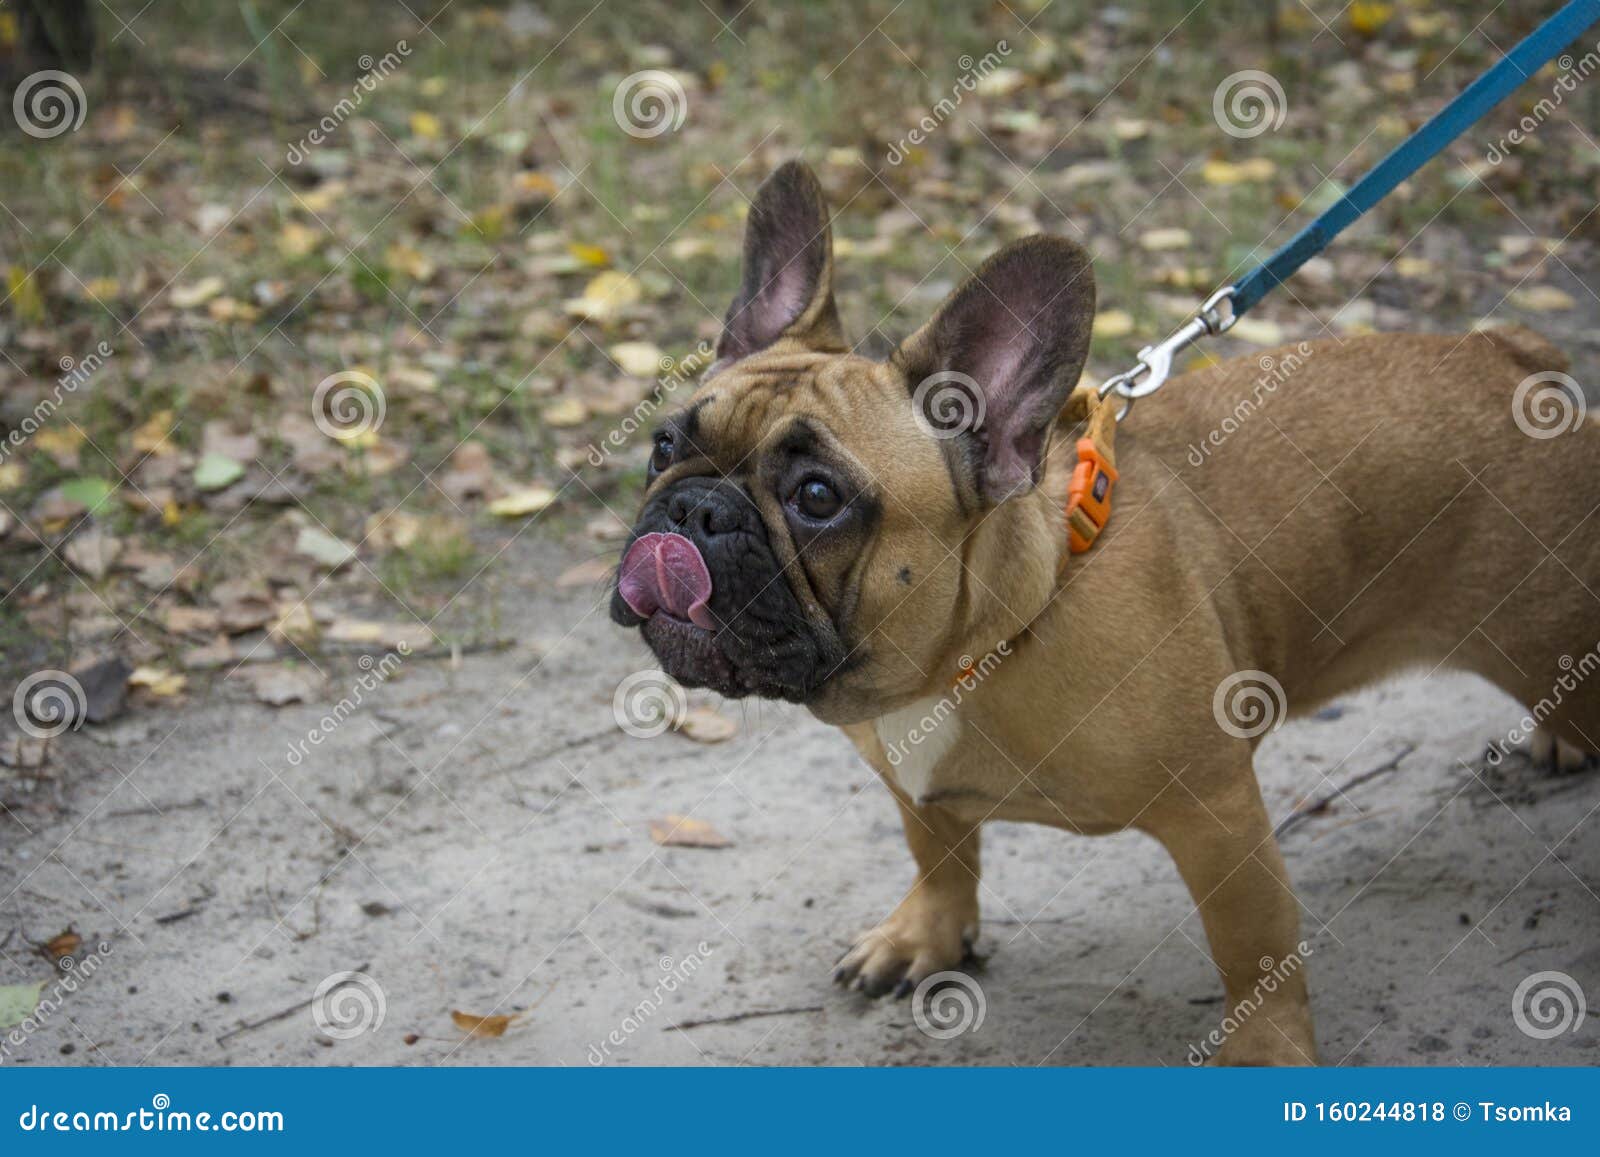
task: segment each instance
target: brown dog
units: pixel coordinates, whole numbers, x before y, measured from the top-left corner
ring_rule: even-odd
[[[612,617],[642,631],[666,670],[685,684],[796,701],[846,732],[896,797],[919,876],[896,910],[844,957],[837,978],[877,994],[960,964],[978,929],[979,826],[986,820],[1034,821],[1093,835],[1138,827],[1164,843],[1193,895],[1239,1024],[1218,1057],[1232,1063],[1312,1063],[1316,1046],[1298,950],[1298,910],[1251,767],[1254,743],[1285,707],[1297,713],[1405,665],[1476,670],[1530,706],[1555,737],[1591,753],[1600,734],[1600,678],[1551,696],[1572,660],[1600,643],[1600,523],[1591,522],[1600,472],[1600,424],[1579,417],[1561,437],[1530,427],[1520,407],[1563,366],[1558,352],[1525,330],[1454,336],[1399,335],[1313,343],[1184,375],[1144,402],[1118,438],[1116,514],[1092,551],[1067,558],[1063,509],[1075,437],[1061,413],[1086,359],[1095,300],[1087,255],[1065,239],[1030,237],[994,256],[884,363],[851,354],[834,305],[828,212],[814,175],[790,163],[764,183],[749,214],[743,282],[703,386],[657,434],[643,508],[622,566]]]

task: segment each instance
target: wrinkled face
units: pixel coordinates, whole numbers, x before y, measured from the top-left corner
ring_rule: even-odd
[[[643,506],[622,558],[610,611],[619,624],[638,627],[666,671],[686,686],[799,702],[835,723],[871,718],[950,679],[948,668],[977,635],[988,648],[1020,627],[1009,609],[1043,599],[1053,578],[1058,535],[1022,497],[1037,479],[1049,426],[1076,377],[1086,345],[1093,290],[1081,253],[1065,242],[1023,242],[993,259],[886,363],[848,354],[831,293],[831,250],[822,195],[808,169],[787,164],[764,184],[751,210],[743,287],[732,306],[714,365],[687,406],[664,420],[655,433]],[[1091,304],[1062,289],[1074,279],[1086,285]],[[976,534],[1001,549],[965,550]],[[918,388],[932,376],[958,393]]]

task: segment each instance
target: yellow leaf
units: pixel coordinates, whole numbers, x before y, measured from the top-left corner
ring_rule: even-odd
[[[704,821],[678,815],[668,815],[662,819],[649,821],[649,830],[652,839],[657,845],[705,848],[724,848],[732,845],[732,841],[718,831],[710,824]]]
[[[470,1037],[487,1038],[497,1038],[503,1036],[507,1030],[522,1014],[499,1014],[484,1016],[479,1016],[452,1009],[451,1016],[453,1023]]]
[[[1222,160],[1208,160],[1202,168],[1202,177],[1209,184],[1227,186],[1247,182],[1259,182],[1272,178],[1277,168],[1270,159],[1257,157],[1238,164]]]
[[[552,199],[560,192],[559,187],[554,180],[544,173],[536,171],[522,171],[514,177],[514,188],[523,195]]]
[[[121,283],[114,277],[94,277],[85,283],[84,288],[87,295],[96,300],[115,299],[121,295]]]
[[[8,270],[7,278],[9,299],[13,310],[19,319],[28,323],[38,323],[44,320],[44,305],[35,280],[21,265],[11,265]]]
[[[1393,5],[1372,0],[1357,0],[1349,9],[1348,18],[1351,29],[1360,35],[1371,36],[1382,30],[1390,21],[1395,13]]]
[[[171,303],[175,308],[182,309],[197,308],[220,294],[226,285],[221,277],[211,276],[196,282],[172,288],[170,296]]]
[[[1150,251],[1166,251],[1190,248],[1193,238],[1187,229],[1172,227],[1150,230],[1140,236],[1140,243],[1143,248]]]
[[[542,413],[545,424],[557,428],[566,428],[578,425],[585,421],[589,415],[588,409],[581,400],[573,397],[562,397],[551,402],[545,406]]]
[[[1576,303],[1571,295],[1556,287],[1537,285],[1512,291],[1510,295],[1510,301],[1514,306],[1534,312],[1544,312],[1570,310]]]
[[[615,317],[624,309],[640,301],[642,297],[642,288],[634,277],[615,271],[608,271],[598,275],[589,282],[580,298],[570,300],[564,303],[568,312],[589,320],[608,321]]]
[[[170,410],[163,410],[155,413],[133,432],[131,440],[132,448],[142,454],[153,454],[157,456],[166,456],[175,452],[176,448],[169,439],[174,426],[174,413]]]
[[[163,525],[169,528],[178,525],[182,519],[181,509],[174,500],[168,499],[163,507],[161,517]]]
[[[14,490],[21,486],[26,477],[26,472],[21,463],[13,461],[11,462],[0,463],[0,491],[9,491]]]
[[[556,497],[555,492],[548,487],[535,485],[517,489],[491,503],[488,508],[490,513],[499,517],[510,518],[519,518],[538,513],[549,507]]]
[[[1409,256],[1403,256],[1396,259],[1394,266],[1396,273],[1400,276],[1406,278],[1419,278],[1432,275],[1434,268],[1433,262],[1425,258]]]
[[[643,378],[652,378],[663,371],[664,353],[658,346],[648,342],[621,342],[610,347],[608,353],[622,371],[629,376]]]
[[[425,283],[431,279],[436,271],[436,265],[418,250],[402,243],[389,245],[385,252],[385,264],[391,269],[401,273],[419,283]]]
[[[438,139],[442,134],[442,125],[438,118],[432,114],[424,111],[417,111],[412,113],[409,119],[410,128],[413,135],[426,139]]]
[[[315,249],[321,237],[320,231],[300,223],[292,221],[284,226],[277,237],[277,246],[281,254],[287,257],[296,258],[305,256]]]
[[[128,677],[128,686],[145,688],[153,695],[164,698],[175,696],[185,688],[188,678],[180,673],[172,672],[158,666],[143,666],[134,670]]]
[[[1107,310],[1096,315],[1093,321],[1092,330],[1093,336],[1097,338],[1114,338],[1126,336],[1134,330],[1134,320],[1130,314],[1121,310]]]
[[[603,247],[574,242],[568,244],[568,250],[581,264],[592,267],[601,268],[611,264],[611,257]]]

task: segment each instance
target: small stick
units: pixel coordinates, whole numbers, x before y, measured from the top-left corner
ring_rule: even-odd
[[[317,999],[313,996],[281,1011],[249,1022],[243,1022],[234,1028],[216,1038],[218,1044],[222,1044],[236,1035],[284,1020],[293,1015],[310,1007]],[[359,973],[365,972],[371,965],[363,963],[351,971]],[[351,982],[348,980],[330,989],[330,993]]]
[[[824,1010],[824,1005],[808,1005],[765,1010],[756,1010],[724,1016],[685,1021],[664,1027],[661,1031],[686,1030],[704,1026],[735,1023],[747,1020],[785,1015],[820,1012]]]
[[[1279,839],[1288,831],[1309,817],[1323,812],[1337,799],[1351,789],[1397,768],[1401,761],[1416,750],[1415,744],[1406,743],[1395,755],[1383,763],[1355,777],[1333,791],[1311,803],[1295,809],[1275,829],[1274,836]]]

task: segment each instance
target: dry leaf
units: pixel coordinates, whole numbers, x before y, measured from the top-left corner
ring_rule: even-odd
[[[176,309],[190,309],[199,307],[220,294],[225,286],[224,280],[216,275],[195,282],[172,288],[170,295],[170,302]]]
[[[547,403],[542,412],[544,423],[549,426],[557,428],[570,428],[583,423],[589,416],[589,410],[580,399],[573,397],[562,397]]]
[[[43,946],[46,953],[53,961],[59,961],[64,957],[75,956],[83,942],[82,937],[70,927],[66,930],[54,937]]]
[[[648,342],[622,342],[611,346],[608,353],[622,371],[629,376],[648,379],[662,372],[664,355],[660,347]]]
[[[545,486],[533,485],[516,489],[489,504],[488,509],[489,513],[503,518],[516,518],[525,517],[542,511],[550,506],[556,497],[555,491]]]
[[[1551,286],[1538,285],[1515,290],[1508,296],[1513,306],[1534,312],[1544,312],[1571,310],[1576,303],[1573,297],[1561,289]]]
[[[1150,230],[1140,236],[1140,245],[1148,251],[1169,251],[1189,248],[1192,244],[1192,236],[1188,230],[1175,227]]]
[[[1114,338],[1126,336],[1134,330],[1134,319],[1128,312],[1114,309],[1097,313],[1092,322],[1092,335],[1097,338]]]
[[[470,1037],[485,1038],[500,1038],[520,1017],[522,1013],[479,1016],[457,1010],[451,1010],[452,1022]]]
[[[146,689],[152,695],[163,698],[172,697],[182,692],[187,683],[187,677],[180,673],[175,673],[158,666],[144,666],[135,669],[128,677],[127,682],[128,686]]]
[[[677,815],[669,815],[661,819],[648,821],[651,839],[658,845],[714,849],[732,846],[732,841],[720,833],[707,822]]]

